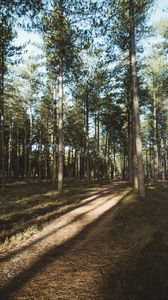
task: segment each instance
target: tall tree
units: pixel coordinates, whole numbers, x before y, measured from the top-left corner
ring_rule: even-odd
[[[48,16],[44,16],[43,21],[43,31],[44,41],[46,46],[46,50],[48,62],[48,64],[55,78],[58,78],[59,93],[58,116],[58,134],[59,140],[58,163],[58,190],[61,194],[63,190],[63,182],[64,160],[64,147],[63,124],[63,104],[64,100],[63,89],[63,78],[72,66],[75,55],[74,42],[74,35],[69,23],[66,18],[64,8],[64,0],[59,0],[51,12]]]
[[[5,76],[7,72],[7,59],[14,54],[15,47],[12,46],[12,42],[14,38],[15,35],[13,34],[12,27],[12,22],[11,18],[5,15],[4,16],[4,11],[2,11],[0,22],[0,33],[1,37],[0,44],[0,132],[1,142],[0,147],[1,145],[1,159],[2,179],[2,183],[3,189],[5,186],[5,159],[4,138],[4,84]]]
[[[132,154],[133,152],[133,165],[134,187],[138,189],[141,198],[145,199],[145,194],[144,175],[143,164],[142,147],[140,126],[139,111],[139,98],[138,94],[137,71],[137,60],[136,56],[137,44],[142,37],[142,33],[146,31],[145,24],[147,14],[151,5],[152,1],[148,1],[144,0],[138,2],[133,0],[129,0],[123,1],[124,0],[116,1],[114,0],[113,2],[115,9],[115,16],[113,26],[114,39],[114,43],[124,52],[129,54],[130,74],[130,78],[131,98],[132,102],[131,106],[132,114],[132,125],[133,147]],[[137,175],[138,182],[135,180]]]
[[[22,90],[24,94],[25,100],[25,104],[27,109],[27,113],[29,121],[29,130],[28,132],[29,136],[28,151],[28,174],[27,179],[29,183],[31,179],[32,167],[32,154],[33,134],[33,112],[34,106],[37,101],[37,94],[39,82],[38,71],[38,65],[34,58],[30,57],[29,57],[25,68],[21,70],[21,76],[23,80],[22,86]]]
[[[129,53],[130,57],[131,79],[131,90],[132,94],[133,110],[133,123],[135,126],[135,134],[133,134],[134,140],[133,138],[133,143],[135,143],[136,154],[137,158],[138,178],[138,187],[140,196],[143,200],[145,197],[145,192],[144,171],[143,163],[142,148],[141,133],[140,129],[139,108],[138,90],[137,81],[136,59],[135,38],[135,14],[134,1],[130,0],[129,5],[130,28],[130,36],[129,34],[130,42],[130,46]],[[134,168],[136,167],[135,165]]]

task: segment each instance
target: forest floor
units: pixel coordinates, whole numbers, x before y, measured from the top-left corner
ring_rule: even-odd
[[[0,260],[0,299],[5,300],[33,299],[48,300],[72,300],[76,299],[83,300],[91,299],[132,300],[166,300],[168,293],[168,196],[168,183],[166,182],[155,185],[151,184],[148,188],[146,201],[142,202],[137,199],[137,195],[124,183],[116,183],[111,184],[82,186],[77,185],[73,188],[67,187],[63,196],[59,196],[54,190],[48,190],[47,185],[39,185],[39,190],[35,190],[35,186],[29,187],[29,196],[26,186],[21,187],[20,194],[17,194],[18,186],[10,186],[5,194],[1,196],[2,202],[1,224],[6,221],[1,237],[3,241],[9,230],[11,238],[2,243],[0,249],[1,253]]]

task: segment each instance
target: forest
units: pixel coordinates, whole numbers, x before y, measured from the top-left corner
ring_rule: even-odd
[[[144,178],[157,180],[166,178],[168,165],[167,136],[167,20],[162,19],[152,28],[146,25],[154,1],[135,1],[135,5],[130,1],[85,1],[81,3],[65,1],[57,1],[50,4],[46,2],[34,3],[21,1],[22,5],[14,1],[2,2],[1,9],[1,81],[0,85],[1,91],[0,109],[1,119],[1,159],[0,164],[2,189],[7,182],[23,180],[29,182],[34,179],[50,179],[61,193],[63,189],[63,179],[85,180],[112,179],[118,178],[129,181],[139,192],[144,199]],[[36,56],[31,53],[24,61],[22,57],[25,45],[15,46],[14,40],[17,34],[17,26],[24,26],[29,30],[37,30],[42,37],[43,43],[36,46],[42,49]],[[152,47],[151,51],[144,56],[142,40],[156,34],[160,34],[160,39]]]
[[[166,200],[168,190],[168,5],[163,8],[162,1],[145,0],[0,0],[0,211],[0,246],[2,270],[2,284],[0,284],[0,296],[2,300],[13,299],[116,299],[165,300],[168,290],[165,280],[166,272],[164,265],[168,267],[168,260],[166,256],[168,241],[165,236],[168,225],[165,213],[168,208]],[[74,276],[74,264],[83,262],[85,268],[81,274],[76,274],[71,288],[71,281],[63,269],[64,255],[67,259],[68,276]],[[93,263],[93,279],[91,273],[85,277],[85,273],[96,252],[94,241],[100,246],[100,258]],[[57,284],[51,275],[52,265],[48,271],[50,261],[57,268],[52,255],[59,257]],[[87,262],[85,255],[89,242],[92,246]],[[151,267],[155,268],[163,271],[151,271],[152,277],[146,277]],[[163,258],[164,262],[159,258],[154,267],[155,252]],[[101,291],[95,288],[100,280],[104,283]],[[115,269],[108,268],[106,264],[106,252],[110,263]],[[40,292],[37,281],[44,279],[44,284]],[[60,228],[60,235],[65,236],[64,242],[60,241],[57,227]],[[115,248],[113,257],[111,251],[113,235]],[[18,257],[22,253],[19,259],[20,271],[14,259]],[[76,258],[72,248],[80,250]],[[25,42],[24,35],[30,36],[30,40]],[[46,271],[52,282],[49,286]],[[148,289],[147,285],[152,281],[153,285]],[[50,260],[41,267],[44,260]],[[80,226],[77,219],[81,219]]]

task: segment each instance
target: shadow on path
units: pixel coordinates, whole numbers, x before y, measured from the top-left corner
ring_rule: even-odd
[[[54,261],[56,260],[62,255],[68,251],[75,246],[75,244],[84,239],[88,234],[91,230],[92,230],[102,221],[118,208],[120,204],[124,199],[126,195],[119,199],[117,204],[110,208],[94,221],[84,227],[80,232],[70,239],[64,243],[58,246],[53,246],[46,252],[39,257],[32,263],[26,268],[23,270],[6,284],[6,285],[1,288],[0,293],[0,298],[6,300],[10,299],[14,299],[13,296],[14,293],[30,280],[34,278],[34,276],[38,273],[49,264]],[[128,191],[127,196],[129,192]]]
[[[0,220],[0,225],[1,229],[0,238],[3,242],[5,239],[10,237],[18,232],[23,232],[27,228],[31,226],[37,226],[38,229],[45,223],[51,221],[68,212],[74,209],[85,205],[85,200],[90,198],[90,202],[97,199],[102,196],[110,194],[114,190],[114,186],[107,187],[102,191],[97,192],[87,196],[83,196],[79,197],[79,200],[67,200],[62,202],[56,203],[55,197],[51,196],[39,195],[32,200],[31,207],[26,202],[24,207],[17,204],[12,209],[13,213],[8,219],[4,220]],[[64,212],[60,212],[59,210],[64,209],[62,208],[66,208]],[[118,186],[120,189],[120,184]],[[67,199],[69,196],[67,194]],[[8,210],[4,212],[7,213]],[[25,206],[28,205],[28,208]],[[125,185],[121,185],[123,187]],[[15,224],[15,226],[12,225]]]
[[[56,212],[54,213],[56,214],[52,215],[52,219],[60,217],[65,215],[71,211],[84,206],[98,199],[103,196],[106,196],[111,195],[112,191],[110,188],[106,189],[102,192],[95,193],[88,197],[83,197],[80,203],[78,204],[74,207],[73,208],[71,207],[68,209],[63,213]],[[22,246],[18,249],[9,254],[5,255],[4,254],[1,258],[0,256],[0,262],[2,262],[12,258],[14,255],[22,253],[23,251],[41,241],[45,238],[49,236],[57,230],[53,229],[55,230],[51,231],[47,234],[42,237],[38,238],[27,245],[24,245]],[[73,218],[70,222],[62,226],[58,227],[57,231],[58,230],[72,223],[75,219],[73,221]],[[79,218],[83,215],[87,214],[85,213],[81,214],[79,214]],[[115,196],[113,193],[113,197]]]
[[[119,300],[117,299],[126,300],[164,300],[168,299],[168,245],[165,244],[164,238],[160,232],[155,232],[153,235],[152,240],[142,249],[137,257],[133,257],[128,261],[117,266],[115,266],[111,273],[107,275],[104,285],[104,291],[105,295],[104,299],[113,300]]]

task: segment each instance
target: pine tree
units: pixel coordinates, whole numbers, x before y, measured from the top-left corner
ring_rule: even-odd
[[[14,54],[14,52],[15,48],[12,46],[12,42],[14,38],[14,35],[12,29],[12,25],[11,20],[8,16],[4,15],[4,11],[2,11],[0,22],[0,33],[1,37],[0,44],[0,129],[1,151],[1,160],[2,180],[2,187],[5,188],[5,163],[4,132],[4,86],[5,76],[7,72],[7,59]]]
[[[114,37],[114,41],[119,48],[123,51],[128,53],[130,61],[130,76],[131,98],[132,102],[131,106],[132,114],[132,125],[133,147],[132,154],[133,152],[133,167],[134,187],[138,188],[140,196],[143,200],[145,197],[144,172],[143,166],[142,147],[139,113],[139,98],[138,93],[137,72],[136,45],[139,39],[140,39],[145,28],[145,23],[147,14],[152,3],[152,1],[140,1],[138,2],[133,0],[119,1],[114,0],[113,3],[115,6],[115,19],[113,27]],[[136,175],[138,180],[136,182]]]
[[[75,57],[74,38],[73,32],[69,24],[64,15],[64,1],[60,0],[53,8],[49,16],[43,18],[43,33],[44,41],[46,49],[48,64],[50,68],[54,78],[58,78],[59,95],[58,112],[58,135],[59,139],[58,162],[58,190],[61,194],[63,190],[63,182],[64,160],[64,148],[63,125],[63,104],[64,100],[63,89],[63,78],[67,73],[72,66]]]

